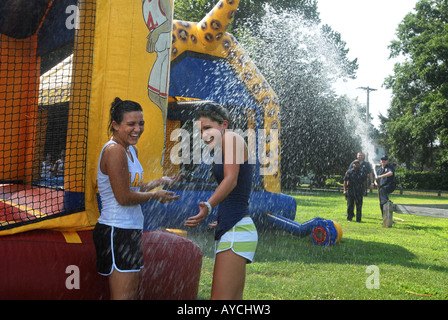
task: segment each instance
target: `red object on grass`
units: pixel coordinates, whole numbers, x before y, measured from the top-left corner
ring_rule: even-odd
[[[18,234],[0,237],[0,300],[16,299],[41,300],[51,299],[62,300],[67,299],[92,300],[109,298],[108,279],[98,274],[96,268],[96,256],[92,236],[92,231],[82,231],[65,234],[59,231],[45,230],[34,230]],[[143,231],[144,268],[140,275],[139,299],[163,299],[167,300],[184,299],[196,299],[197,295],[202,261],[202,253],[198,246],[193,242],[176,234],[166,231]]]

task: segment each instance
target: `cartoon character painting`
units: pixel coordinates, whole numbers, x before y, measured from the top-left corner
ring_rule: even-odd
[[[151,101],[159,107],[162,113],[164,125],[166,121],[169,76],[170,58],[171,40],[170,33],[172,26],[172,13],[170,0],[142,0],[142,8],[144,21],[149,30],[149,34],[147,37],[147,42],[146,49],[148,53],[156,53],[157,57],[151,70],[148,83],[148,95]]]

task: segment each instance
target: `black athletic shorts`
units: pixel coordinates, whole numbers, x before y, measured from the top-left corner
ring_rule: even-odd
[[[143,266],[142,232],[142,230],[136,229],[124,229],[97,223],[93,232],[93,238],[96,250],[97,262],[97,269],[99,274],[104,275],[109,275],[113,272],[114,268],[121,272],[138,272]]]

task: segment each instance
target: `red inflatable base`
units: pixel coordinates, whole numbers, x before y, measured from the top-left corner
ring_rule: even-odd
[[[55,299],[59,300],[64,299],[92,300],[109,299],[108,278],[97,274],[95,250],[92,238],[92,231],[77,232],[71,239],[81,243],[69,243],[61,232],[46,230],[36,230],[14,235],[0,237],[0,300],[16,299],[39,300]],[[139,298],[144,300],[155,299],[173,300],[178,299],[195,300],[197,296],[202,260],[202,254],[199,248],[194,242],[170,232],[158,231],[144,231],[143,236],[144,262],[145,266],[140,275]]]

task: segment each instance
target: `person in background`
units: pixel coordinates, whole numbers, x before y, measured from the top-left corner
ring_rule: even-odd
[[[361,222],[362,216],[362,212],[363,198],[366,194],[366,182],[365,173],[360,167],[360,162],[356,160],[352,162],[352,167],[346,173],[344,177],[344,185],[343,183],[344,190],[344,194],[347,200],[347,221],[352,221],[354,214],[354,208],[356,204],[356,222]]]
[[[51,177],[51,173],[53,165],[52,166],[51,159],[51,154],[47,153],[46,156],[45,160],[42,163],[41,175],[40,176],[41,180],[46,181],[50,179]]]
[[[249,214],[249,200],[252,186],[253,166],[249,161],[249,153],[243,137],[230,130],[231,126],[230,119],[228,112],[218,104],[206,102],[197,110],[195,118],[201,130],[201,138],[209,148],[217,148],[221,150],[218,160],[213,164],[213,173],[219,185],[209,199],[199,204],[199,213],[187,219],[185,223],[186,227],[195,227],[211,212],[213,207],[219,205],[217,222],[211,225],[216,228],[215,233],[215,262],[211,294],[211,300],[229,300],[242,299],[245,284],[246,264],[252,262],[258,242],[258,234],[255,226]]]
[[[55,162],[51,170],[52,171],[54,176],[58,177],[62,177],[64,176],[65,162],[65,157],[66,153],[65,149],[63,149],[60,154],[60,158]]]
[[[156,200],[162,203],[169,203],[180,198],[172,192],[164,190],[148,191],[158,186],[175,182],[179,177],[163,178],[144,184],[143,179],[143,169],[138,159],[138,152],[136,145],[144,131],[145,123],[141,105],[133,101],[116,98],[112,104],[110,111],[109,131],[112,135],[109,141],[102,148],[98,163],[97,179],[102,208],[98,222],[94,228],[93,235],[97,258],[97,268],[99,273],[109,277],[110,299],[135,299],[137,295],[139,278],[139,272],[143,265],[142,235],[143,225],[143,215],[140,204],[152,200]]]
[[[375,184],[377,185],[379,194],[380,207],[382,215],[384,216],[383,207],[389,200],[389,194],[393,192],[396,188],[395,175],[395,168],[389,163],[389,159],[387,155],[383,155],[381,158],[381,167],[376,172],[376,177]]]
[[[357,161],[359,161],[360,167],[361,170],[364,171],[366,182],[365,186],[367,191],[367,186],[371,187],[370,188],[370,192],[374,191],[373,190],[374,184],[373,171],[372,166],[369,162],[365,160],[365,154],[362,152],[358,152],[357,155]],[[349,167],[350,170],[353,166],[353,162],[352,162]],[[370,179],[370,183],[369,185],[369,181],[366,179]]]

